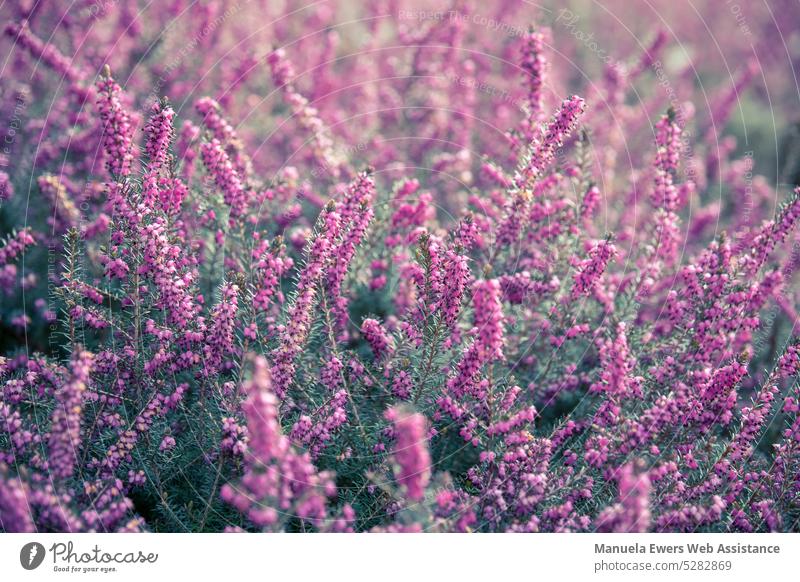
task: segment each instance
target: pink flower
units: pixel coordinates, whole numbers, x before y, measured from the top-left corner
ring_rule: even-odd
[[[120,101],[121,89],[111,76],[110,70],[107,65],[103,72],[103,76],[97,84],[98,96],[98,106],[103,123],[104,145],[107,156],[107,163],[109,171],[114,179],[121,179],[131,175],[133,160],[133,129],[130,116]]]
[[[473,287],[473,309],[474,325],[477,335],[470,346],[466,349],[462,358],[457,365],[455,373],[447,381],[447,392],[458,399],[463,398],[467,393],[477,397],[482,397],[480,386],[476,379],[482,367],[503,358],[504,332],[500,285],[496,279],[477,281]]]
[[[149,162],[149,171],[158,172],[168,160],[170,144],[173,138],[173,127],[175,112],[168,104],[157,102],[151,107],[151,116],[144,128],[147,139],[145,149]]]
[[[87,389],[92,365],[92,354],[86,351],[78,352],[73,360],[71,368],[71,376],[58,390],[56,394],[56,407],[52,413],[48,444],[48,462],[50,473],[57,479],[67,479],[73,474],[81,443],[81,425],[84,393]]]
[[[218,188],[222,191],[224,201],[230,208],[232,220],[240,218],[245,212],[248,202],[248,193],[240,176],[218,138],[214,138],[209,142],[205,142],[200,145],[202,161]]]
[[[168,435],[163,438],[159,446],[159,450],[163,452],[170,450],[176,447],[176,442],[174,437]]]
[[[528,112],[529,117],[527,122],[529,129],[525,136],[528,143],[532,140],[543,115],[544,88],[548,66],[548,63],[544,55],[544,33],[532,29],[526,33],[523,39],[521,67],[523,71],[523,79],[526,85],[526,99],[529,111]]]
[[[600,358],[602,368],[599,380],[590,387],[591,392],[604,392],[614,399],[630,397],[641,397],[641,391],[640,384],[642,379],[638,377],[632,377],[631,373],[636,363],[629,350],[626,332],[626,326],[623,322],[617,325],[616,338],[598,342]]]
[[[778,367],[780,375],[785,378],[790,378],[799,374],[800,372],[800,341],[787,347],[784,353],[780,358],[778,363]]]
[[[431,476],[431,459],[428,451],[427,440],[427,423],[425,417],[421,414],[412,412],[405,408],[400,407],[388,410],[385,415],[387,419],[392,422],[394,427],[395,441],[392,451],[392,455],[397,467],[396,472],[397,482],[404,487],[404,492],[409,501],[421,501]]]
[[[531,188],[535,182],[552,162],[556,151],[572,133],[585,109],[585,101],[576,95],[562,102],[561,107],[545,130],[539,136],[535,135],[525,154],[514,180],[516,188],[520,190]]]
[[[651,523],[651,516],[649,498],[651,486],[647,473],[639,469],[634,469],[634,463],[628,463],[619,470],[619,503],[602,511],[596,522],[597,531],[606,532],[640,533],[649,531]]]
[[[327,515],[327,500],[336,495],[336,488],[329,473],[317,472],[308,455],[296,452],[289,440],[282,433],[278,417],[277,400],[272,390],[268,364],[262,357],[255,357],[253,377],[244,387],[248,398],[243,405],[250,440],[246,457],[247,468],[239,483],[226,483],[221,490],[222,499],[233,506],[249,518],[255,525],[264,530],[279,531],[288,519],[297,518],[316,526],[322,526]]]
[[[6,172],[0,170],[0,202],[8,200],[13,197],[14,193],[13,185],[9,176]]]
[[[333,148],[333,142],[325,125],[319,116],[319,111],[310,104],[307,98],[296,89],[293,83],[294,71],[283,49],[277,49],[270,53],[267,58],[272,74],[274,85],[280,89],[294,116],[300,125],[310,136],[313,157],[321,168],[334,178],[338,178],[341,174],[344,164]]]
[[[616,256],[617,252],[615,246],[607,240],[596,243],[589,251],[589,257],[575,264],[577,271],[573,276],[574,282],[571,292],[571,298],[576,299],[581,296],[591,293],[599,282],[607,267],[609,262]]]
[[[243,144],[232,125],[223,117],[219,103],[207,96],[198,100],[195,104],[196,111],[202,116],[204,126],[211,131],[214,139],[224,146],[231,157],[233,165],[241,178],[246,179],[251,171],[251,163],[243,148]]]
[[[238,305],[238,297],[239,289],[237,285],[230,283],[225,283],[222,287],[220,301],[213,311],[204,348],[204,372],[207,376],[211,376],[219,371],[226,357],[234,351],[234,335]]]
[[[34,533],[36,529],[33,519],[30,502],[31,495],[26,486],[20,478],[8,475],[4,465],[0,465],[0,523],[4,532],[13,533]]]
[[[360,173],[348,187],[343,200],[336,204],[340,214],[342,233],[342,239],[333,250],[330,267],[327,273],[327,287],[328,293],[333,303],[333,313],[340,328],[344,329],[348,319],[347,312],[348,301],[346,297],[342,295],[341,289],[348,268],[355,254],[357,247],[362,241],[373,216],[374,181],[370,171]]]
[[[295,359],[305,345],[312,324],[312,312],[316,298],[318,284],[324,275],[334,248],[334,244],[341,232],[341,217],[336,211],[336,205],[331,203],[323,211],[318,219],[318,230],[312,242],[307,247],[306,263],[299,275],[294,298],[288,309],[288,316],[284,325],[280,332],[279,345],[272,355],[272,376],[274,389],[279,398],[283,398],[293,382],[295,373]]]
[[[378,321],[371,318],[367,318],[362,322],[361,331],[365,339],[370,346],[376,361],[381,360],[385,355],[391,351],[392,343],[391,338]]]

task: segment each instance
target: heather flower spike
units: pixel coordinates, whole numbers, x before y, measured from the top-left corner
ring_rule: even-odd
[[[131,174],[133,161],[133,128],[130,117],[121,102],[121,89],[111,75],[111,68],[106,64],[103,69],[101,79],[97,82],[98,98],[98,107],[103,124],[104,146],[108,161],[107,166],[112,176],[116,179],[123,179]]]
[[[400,407],[388,410],[385,415],[387,419],[393,423],[396,441],[393,450],[394,460],[397,466],[396,475],[398,483],[403,486],[406,497],[410,501],[421,501],[430,478],[430,467],[431,461],[427,446],[427,430],[425,418],[421,414],[412,412],[406,408]]]

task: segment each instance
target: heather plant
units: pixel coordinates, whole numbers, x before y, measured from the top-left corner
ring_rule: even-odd
[[[800,527],[800,348],[797,301],[800,188],[779,176],[754,176],[753,152],[737,148],[729,120],[760,71],[771,80],[785,64],[775,55],[744,63],[729,86],[703,74],[701,92],[690,81],[691,65],[679,64],[669,91],[653,91],[676,48],[664,31],[651,30],[646,44],[603,53],[602,70],[590,81],[554,64],[556,40],[594,71],[599,56],[575,34],[576,16],[528,14],[509,1],[486,7],[511,35],[451,14],[477,14],[471,2],[454,2],[441,18],[429,18],[415,3],[370,2],[358,10],[377,16],[390,5],[393,18],[365,18],[354,32],[336,25],[348,9],[331,1],[285,16],[275,4],[205,2],[187,16],[177,0],[149,10],[58,3],[53,15],[25,3],[6,8],[2,96],[35,95],[0,177],[0,525],[5,532],[95,531],[494,532],[797,531]],[[267,29],[249,30],[253,14],[277,17]],[[780,87],[782,116],[798,103]],[[698,107],[706,89],[715,96],[707,113]]]

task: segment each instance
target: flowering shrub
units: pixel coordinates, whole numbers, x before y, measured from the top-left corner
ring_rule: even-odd
[[[402,9],[397,18],[359,20],[359,35],[339,31],[333,2],[280,18],[275,8],[204,2],[187,16],[178,0],[139,14],[136,3],[57,3],[51,14],[20,4],[8,7],[2,90],[6,103],[23,99],[24,119],[0,173],[0,328],[0,530],[27,531],[792,531],[800,520],[800,342],[795,332],[800,192],[752,175],[752,160],[723,132],[739,97],[757,77],[759,63],[748,62],[731,87],[702,87],[712,101],[705,115],[691,105],[699,96],[681,68],[669,93],[651,90],[672,46],[665,34],[615,57],[594,81],[579,81],[551,62],[560,19],[528,31],[528,14],[499,1],[492,22],[520,23],[507,34],[469,19]],[[271,26],[243,43],[255,9]],[[770,79],[778,67],[774,58],[763,63]],[[383,2],[362,9],[379,16]]]

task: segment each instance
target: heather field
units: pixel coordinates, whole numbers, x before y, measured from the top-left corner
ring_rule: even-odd
[[[800,516],[800,4],[794,0],[578,1],[222,0],[15,0],[0,7],[0,532],[799,532]]]

